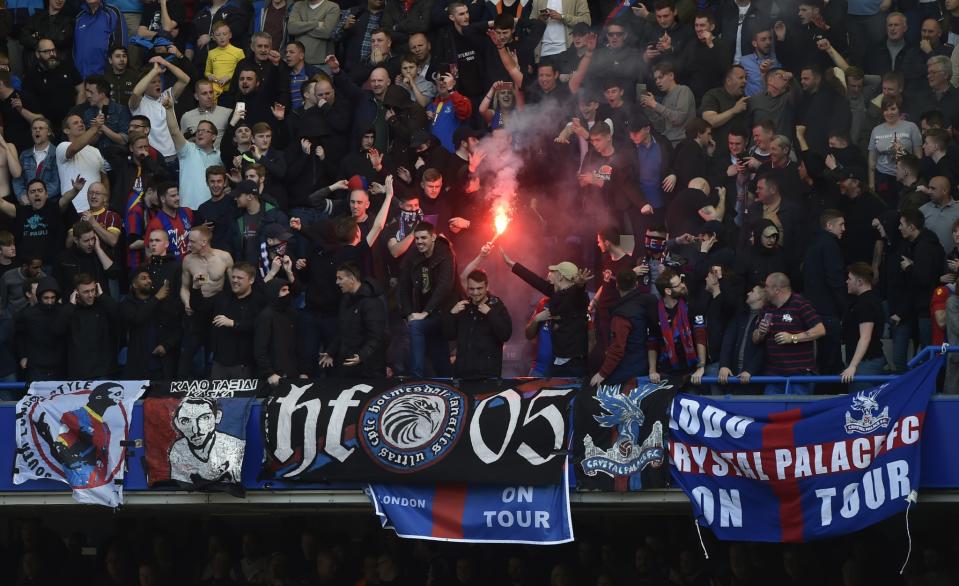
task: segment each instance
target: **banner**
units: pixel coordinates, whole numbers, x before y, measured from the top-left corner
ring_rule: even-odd
[[[920,445],[927,405],[943,360],[940,356],[880,387],[845,396],[802,403],[801,407],[781,411],[773,404],[768,413],[753,417],[729,411],[714,399],[678,394],[671,407],[670,444],[673,477],[690,498],[700,524],[708,527],[722,540],[797,542],[825,538],[858,531],[906,509],[909,500],[914,501],[920,480]]]
[[[238,496],[243,496],[241,476],[246,444],[246,426],[259,383],[257,379],[178,381],[153,384],[143,406],[145,451],[144,465],[149,487],[165,484],[174,484],[189,490],[222,490]]]
[[[122,504],[123,479],[125,470],[126,444],[134,404],[144,391],[147,381],[88,382],[74,381],[70,382],[40,382],[31,384],[27,395],[17,403],[17,452],[13,478],[15,485],[34,479],[52,479],[61,481],[72,487],[74,499],[78,502],[116,507]]]
[[[612,479],[617,490],[649,488],[661,488],[666,486],[665,449],[665,434],[668,421],[668,410],[676,391],[666,379],[659,383],[641,382],[635,380],[625,384],[613,385],[600,385],[592,392],[585,386],[578,402],[577,438],[582,438],[582,450],[579,461],[580,468],[586,476],[579,481],[584,488],[609,489]]]
[[[392,528],[400,537],[409,538],[464,542],[535,544],[558,544],[573,541],[573,535],[568,494],[568,481],[557,485],[537,486],[486,486],[444,485],[433,487],[386,485],[369,485],[368,493],[384,528]]]
[[[504,478],[515,484],[543,485],[560,483],[566,455],[570,403],[579,384],[568,379],[511,380],[465,382],[456,387],[447,382],[427,381],[404,382],[322,379],[283,382],[262,407],[262,425],[265,459],[260,478],[293,481],[351,481],[392,483],[427,483],[501,484]]]

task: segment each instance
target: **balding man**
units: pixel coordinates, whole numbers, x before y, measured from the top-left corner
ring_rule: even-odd
[[[380,152],[384,153],[388,151],[388,127],[385,117],[385,107],[382,101],[391,82],[389,74],[386,68],[378,67],[372,70],[368,79],[369,89],[365,90],[357,86],[341,68],[340,63],[333,54],[326,58],[326,63],[333,75],[334,83],[345,99],[354,105],[354,111],[351,140],[351,147],[359,147],[363,132],[371,128],[375,131],[374,147]]]
[[[952,185],[947,177],[937,176],[930,179],[928,187],[919,187],[920,190],[928,194],[930,201],[919,208],[925,219],[925,227],[932,231],[936,235],[943,247],[944,252],[950,252],[954,246],[954,240],[952,234],[952,227],[959,218],[959,203],[952,199]]]
[[[816,373],[815,340],[825,335],[825,328],[820,318],[808,301],[792,291],[790,280],[783,272],[769,274],[764,282],[768,305],[762,310],[763,314],[759,325],[752,335],[752,341],[756,344],[765,344],[767,356],[764,374],[778,376],[792,376]],[[788,385],[781,383],[771,383],[764,388],[767,395],[784,394],[812,394],[814,387],[813,383],[792,383]]]

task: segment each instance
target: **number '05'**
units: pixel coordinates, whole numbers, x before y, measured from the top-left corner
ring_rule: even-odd
[[[486,464],[494,463],[502,457],[509,445],[518,424],[522,402],[519,393],[512,389],[508,389],[480,401],[476,406],[475,411],[470,423],[470,441],[475,454]],[[566,434],[565,417],[554,403],[537,410],[537,401],[545,398],[562,397],[570,393],[573,389],[541,390],[529,403],[522,425],[524,427],[539,418],[544,418],[549,425],[553,434],[553,445],[549,455],[543,457],[524,441],[515,449],[517,453],[533,465],[541,465],[554,458],[562,447]],[[498,451],[494,452],[487,444],[483,437],[481,423],[482,416],[488,403],[498,398],[505,401],[509,411],[509,420],[505,436]]]

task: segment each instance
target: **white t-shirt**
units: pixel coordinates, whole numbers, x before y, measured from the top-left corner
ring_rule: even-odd
[[[84,147],[71,158],[67,160],[66,153],[71,142],[65,140],[56,147],[56,157],[62,193],[71,190],[73,179],[80,175],[86,180],[84,187],[76,196],[72,202],[76,211],[80,213],[89,210],[89,205],[86,194],[90,184],[101,181],[101,171],[106,172],[106,162],[97,148],[89,145]]]
[[[541,56],[547,56],[561,53],[567,49],[565,25],[561,20],[548,19],[541,43]],[[547,4],[547,8],[562,14],[562,0],[548,0]]]
[[[166,158],[176,154],[176,150],[166,122],[166,113],[162,103],[163,96],[171,90],[165,90],[158,100],[144,95],[136,109],[132,110],[132,115],[144,115],[150,120],[151,128],[148,136],[150,145]]]

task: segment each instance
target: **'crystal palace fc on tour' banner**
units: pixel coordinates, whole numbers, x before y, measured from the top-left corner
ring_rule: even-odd
[[[690,498],[700,524],[709,527],[720,539],[781,542],[800,542],[858,531],[906,509],[909,500],[915,500],[920,478],[920,441],[927,405],[943,360],[940,356],[886,384],[867,391],[802,404],[789,410],[753,417],[729,412],[714,401],[699,396],[677,395],[671,408],[670,443],[673,477]]]
[[[405,382],[323,379],[284,382],[263,405],[262,424],[265,458],[261,479],[311,481],[357,481],[383,483],[441,483],[546,485],[561,482],[566,456],[571,402],[579,383],[564,379],[512,380],[464,382],[454,386],[446,382],[426,381]]]
[[[135,402],[145,390],[146,381],[90,382],[67,381],[32,383],[26,396],[18,402],[16,427],[17,451],[13,483],[20,484],[32,479],[52,479],[64,482],[72,488],[74,498],[77,502],[115,507],[121,505],[126,452],[126,442]]]
[[[238,496],[242,495],[241,473],[245,451],[247,422],[260,381],[256,379],[236,379],[232,380],[200,380],[153,383],[143,407],[146,456],[144,460],[149,485],[174,484],[190,490],[222,490]]]

